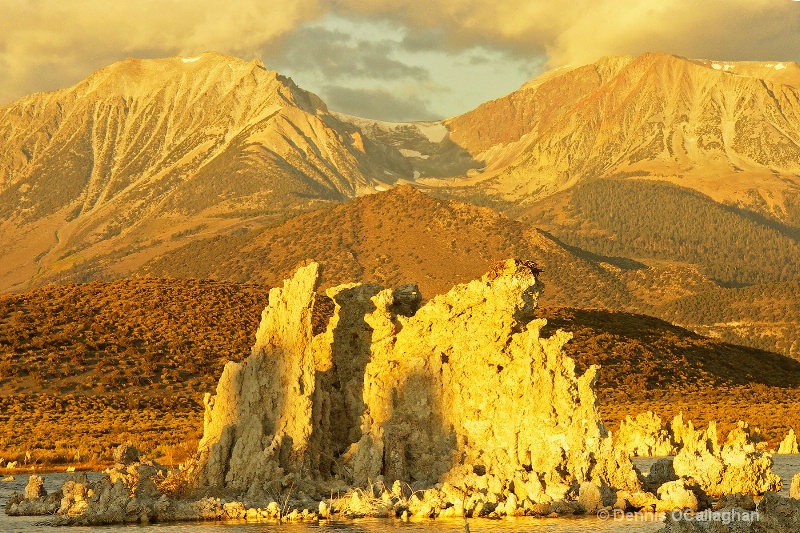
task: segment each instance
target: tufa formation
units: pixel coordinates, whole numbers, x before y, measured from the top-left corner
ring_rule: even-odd
[[[52,523],[85,525],[153,521],[243,519],[315,520],[332,516],[480,517],[568,515],[605,509],[707,509],[709,494],[770,491],[781,483],[771,471],[771,457],[756,450],[749,427],[741,425],[720,448],[714,426],[703,432],[677,418],[664,431],[657,416],[648,413],[626,423],[627,434],[616,447],[600,418],[594,389],[597,367],[576,376],[574,362],[561,351],[571,335],[560,330],[547,339],[539,334],[546,321],[533,318],[541,288],[534,263],[512,259],[501,262],[485,275],[424,303],[416,285],[385,289],[375,284],[345,284],[317,293],[321,267],[314,262],[301,267],[282,286],[271,290],[250,356],[243,363],[227,363],[213,397],[207,394],[203,437],[195,457],[178,473],[168,473],[126,444],[115,452],[116,466],[95,484],[78,475],[50,496],[41,491],[41,480],[31,479],[26,495],[13,495],[5,509],[8,514],[57,514]],[[629,451],[651,452],[681,445],[677,458],[660,460],[645,478],[632,466]]]
[[[561,331],[549,338],[539,337],[545,322],[532,317],[540,291],[534,264],[516,260],[502,261],[480,279],[456,287],[424,304],[415,285],[405,285],[393,290],[373,285],[348,284],[327,290],[327,298],[316,295],[320,267],[315,262],[299,269],[282,287],[271,290],[252,354],[244,363],[227,363],[214,397],[207,397],[204,434],[190,471],[197,486],[230,489],[258,502],[293,485],[308,495],[323,495],[334,487],[362,485],[381,479],[388,485],[398,480],[422,489],[444,481],[466,493],[479,490],[485,476],[536,504],[575,499],[583,482],[604,489],[640,490],[638,477],[627,455],[615,453],[609,436],[600,419],[593,387],[597,370],[594,366],[578,378],[573,361],[560,350],[571,336]]]

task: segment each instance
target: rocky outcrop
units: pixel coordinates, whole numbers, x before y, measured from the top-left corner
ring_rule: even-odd
[[[52,515],[56,516],[53,525],[93,525],[115,523],[147,523],[158,518],[157,504],[162,496],[156,486],[156,482],[165,478],[167,471],[141,454],[132,444],[128,443],[114,449],[115,466],[105,471],[105,475],[99,482],[89,482],[85,473],[70,475],[61,490],[49,495],[44,491],[42,477],[31,476],[24,494],[13,494],[5,508],[8,515]],[[195,513],[192,519],[199,519],[200,515]]]
[[[6,503],[5,510],[6,514],[10,516],[37,516],[52,515],[58,510],[61,497],[61,492],[55,492],[49,495],[45,489],[43,478],[37,475],[31,475],[25,489],[24,494],[13,493]]]
[[[679,413],[667,425],[666,430],[670,435],[677,451],[679,451],[686,445],[696,449],[701,442],[705,443],[713,453],[718,453],[719,449],[719,440],[715,421],[711,421],[705,431],[694,427],[692,420],[686,421],[683,420],[683,414]]]
[[[765,444],[758,430],[741,421],[728,434],[723,444],[719,443],[716,423],[712,421],[706,429],[695,428],[692,421],[684,422],[681,412],[663,428],[659,416],[647,411],[633,419],[629,417],[623,422],[616,440],[617,446],[634,455],[657,455],[652,451],[677,453],[674,460],[659,461],[645,481],[645,489],[655,490],[664,482],[680,478],[697,484],[702,490],[715,497],[737,493],[760,494],[772,490],[779,490],[781,483],[779,477],[772,472],[772,459],[770,454],[763,452],[761,448]],[[791,432],[786,441],[794,436]]]
[[[712,423],[706,431],[694,430],[690,421],[683,436],[683,446],[673,462],[675,473],[680,477],[695,480],[702,489],[712,496],[719,496],[727,494],[744,493],[756,495],[771,491],[778,491],[781,487],[781,480],[772,470],[772,459],[771,454],[757,450],[756,445],[759,440],[757,432],[751,431],[747,424],[741,422],[728,435],[724,444],[720,448],[716,438],[716,426]]]
[[[251,355],[242,363],[227,363],[214,396],[207,396],[203,436],[197,454],[182,472],[168,476],[129,444],[115,450],[116,465],[96,484],[74,476],[61,491],[56,509],[60,523],[82,524],[240,518],[314,519],[319,516],[464,516],[567,515],[616,506],[623,509],[703,509],[709,505],[706,493],[761,492],[775,486],[769,457],[755,450],[750,429],[742,423],[720,448],[715,425],[700,431],[676,416],[665,431],[672,444],[680,442],[683,448],[674,461],[659,461],[646,479],[632,466],[627,450],[615,447],[599,416],[594,386],[598,368],[592,366],[581,376],[561,349],[571,336],[561,330],[546,338],[539,333],[546,322],[533,317],[541,287],[534,263],[509,259],[496,265],[488,274],[424,303],[414,284],[386,290],[376,285],[346,284],[317,295],[320,268],[315,262],[306,265],[270,295]],[[632,420],[630,427],[661,427],[654,414]],[[647,431],[658,438],[645,443],[650,451],[667,441],[660,431]],[[347,496],[328,500],[333,491]]]
[[[628,416],[622,422],[616,436],[615,443],[617,447],[627,451],[631,456],[646,457],[675,455],[676,449],[669,431],[663,427],[661,418],[653,412],[649,411],[632,418]]]
[[[285,282],[284,287],[270,290],[269,305],[264,311],[251,356],[242,363],[229,362],[225,367],[214,396],[207,395],[203,437],[199,445],[199,459],[194,467],[198,486],[227,487],[241,492],[249,490],[253,498],[265,498],[268,490],[281,491],[280,481],[288,474],[301,472],[305,468],[307,477],[319,473],[308,470],[313,461],[309,453],[313,427],[312,408],[316,382],[314,354],[312,350],[312,319],[318,276],[318,265],[314,263],[299,269],[293,278]]]
[[[796,454],[800,453],[800,451],[798,448],[798,442],[795,434],[793,428],[790,428],[786,436],[780,444],[776,453],[779,454]]]
[[[458,486],[474,489],[482,472],[488,472],[510,485],[516,479],[541,486],[539,501],[563,500],[583,482],[634,490],[639,488],[637,477],[626,457],[616,456],[598,414],[594,385],[597,368],[591,367],[581,378],[575,375],[574,364],[560,349],[571,336],[560,331],[550,338],[539,337],[545,321],[532,319],[540,289],[533,269],[519,261],[506,261],[479,280],[454,287],[449,293],[433,298],[410,318],[396,312],[395,292],[386,289],[373,298],[376,310],[364,318],[373,329],[371,360],[365,369],[364,390],[366,409],[362,419],[363,437],[344,455],[345,462],[351,466],[356,484],[383,475],[387,481],[404,480],[424,487],[445,479]]]
[[[601,421],[593,388],[597,369],[593,367],[578,378],[574,364],[560,349],[571,336],[561,331],[546,339],[538,334],[546,322],[532,318],[540,289],[534,264],[509,259],[481,278],[455,288],[420,307],[421,298],[414,285],[386,290],[374,285],[348,284],[327,291],[332,307],[315,294],[320,267],[313,263],[299,269],[293,278],[271,292],[251,356],[244,362],[227,364],[215,395],[206,399],[205,427],[197,461],[189,468],[198,486],[233,489],[255,502],[295,484],[307,495],[325,493],[330,484],[365,485],[369,480],[404,481],[419,489],[446,481],[464,491],[473,491],[490,482],[498,485],[497,493],[514,492],[535,504],[576,498],[583,482],[609,489],[640,490],[639,480],[626,453],[616,451]],[[328,323],[314,332],[313,323]]]

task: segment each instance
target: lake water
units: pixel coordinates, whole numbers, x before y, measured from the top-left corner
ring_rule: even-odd
[[[161,531],[172,533],[231,533],[241,531],[247,532],[318,533],[429,533],[440,532],[463,533],[464,528],[462,519],[436,520],[414,520],[409,522],[393,519],[359,519],[305,524],[301,523],[279,524],[271,522],[209,522],[119,526],[77,527],[60,530],[67,532],[111,532],[134,531],[138,533],[153,533]],[[660,522],[625,520],[601,520],[594,516],[552,519],[523,517],[497,520],[477,519],[469,521],[471,533],[493,532],[506,533],[652,533],[662,528]],[[9,517],[0,511],[0,530],[4,533],[54,533],[55,529],[40,524],[47,517]],[[795,473],[800,472],[800,455],[776,455],[774,469],[784,480],[783,493],[787,495],[791,478]],[[4,508],[6,500],[14,492],[23,492],[28,480],[28,474],[18,474],[14,482],[0,482],[0,509]],[[68,473],[42,474],[48,492],[60,489]],[[656,459],[634,459],[634,463],[646,472]],[[90,480],[99,479],[100,474],[90,474]]]

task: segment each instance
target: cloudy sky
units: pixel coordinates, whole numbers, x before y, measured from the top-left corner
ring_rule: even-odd
[[[638,54],[659,50],[687,57],[730,60],[800,61],[800,1],[784,0],[395,0],[128,0],[0,0],[0,106],[30,92],[60,88],[76,83],[95,70],[122,58],[191,55],[210,50],[232,54],[244,59],[261,58],[267,66],[293,78],[301,86],[320,95],[333,110],[387,120],[417,120],[439,118],[463,113],[484,101],[504,95],[545,70],[569,64],[584,64],[606,55]]]

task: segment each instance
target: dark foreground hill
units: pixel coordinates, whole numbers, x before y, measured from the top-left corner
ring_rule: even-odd
[[[192,450],[202,429],[203,394],[212,391],[226,360],[241,360],[249,353],[261,311],[267,302],[268,288],[262,285],[198,280],[126,279],[115,282],[43,287],[23,294],[0,296],[0,458],[23,460],[27,450],[36,464],[108,461],[111,446],[130,440],[170,462],[181,460]],[[705,338],[651,317],[621,312],[554,308],[538,311],[549,320],[548,330],[563,328],[575,333],[566,350],[582,369],[593,363],[602,365],[598,384],[602,414],[612,430],[624,416],[652,408],[666,418],[681,410],[695,420],[719,419],[723,429],[741,418],[761,427],[772,444],[779,440],[800,412],[800,363],[776,354]]]

